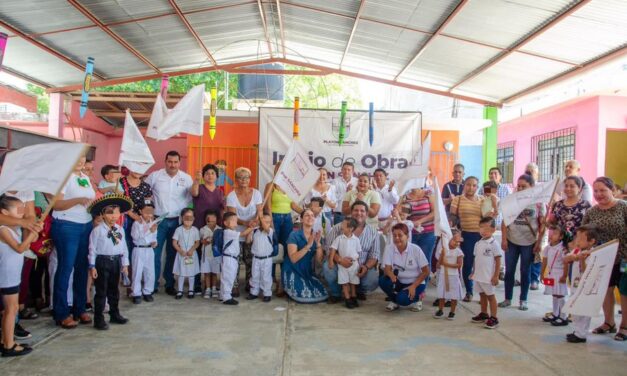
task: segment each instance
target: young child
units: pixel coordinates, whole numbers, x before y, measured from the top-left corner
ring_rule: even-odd
[[[589,224],[580,226],[576,231],[575,240],[575,249],[564,257],[565,265],[572,264],[572,271],[571,276],[573,292],[576,291],[581,276],[584,272],[586,267],[586,259],[590,254],[590,250],[597,244],[598,238],[598,228],[594,225]],[[572,315],[572,320],[575,331],[567,335],[566,340],[571,343],[585,343],[587,340],[587,333],[589,329],[592,318],[588,316]]]
[[[2,320],[2,346],[1,351],[3,357],[9,357],[25,355],[32,352],[32,348],[24,344],[20,345],[14,341],[14,334],[16,323],[16,318],[19,306],[18,301],[22,270],[24,262],[24,252],[29,249],[31,243],[37,238],[38,234],[32,232],[22,241],[22,233],[19,227],[0,226],[0,292],[4,309]],[[23,218],[25,210],[24,202],[15,197],[4,195],[0,197],[0,213],[6,216],[18,219]]]
[[[493,181],[487,181],[483,183],[483,195],[487,198],[481,202],[481,212],[483,217],[491,217],[496,218],[498,213],[497,211],[498,205],[498,195],[497,197],[498,184]]]
[[[272,294],[272,257],[278,254],[278,239],[276,233],[272,227],[272,217],[269,213],[264,213],[261,219],[259,228],[254,230],[248,237],[247,242],[252,242],[252,252],[253,253],[251,287],[250,292],[246,299],[249,300],[257,299],[260,289],[264,293],[263,302],[270,302]]]
[[[213,245],[213,253],[215,257],[222,256],[220,294],[220,299],[227,305],[237,305],[238,301],[234,299],[231,294],[233,287],[239,271],[239,262],[240,244],[239,242],[240,236],[246,236],[253,231],[254,227],[250,227],[241,233],[235,230],[237,227],[237,214],[230,212],[226,212],[223,217],[223,223],[224,229],[219,229],[214,232]]]
[[[94,299],[94,327],[99,330],[107,330],[108,326],[104,319],[105,301],[109,304],[110,323],[125,324],[129,321],[120,314],[118,305],[119,301],[119,282],[121,273],[128,274],[128,268],[129,262],[127,245],[123,228],[116,224],[122,213],[131,209],[133,204],[126,196],[116,195],[108,195],[93,202],[88,209],[92,215],[102,214],[103,222],[92,230],[89,240],[89,253],[88,258],[90,273],[95,285],[96,293]]]
[[[352,309],[359,306],[356,297],[356,291],[357,287],[360,283],[360,279],[357,275],[359,268],[358,257],[362,250],[359,239],[353,233],[359,224],[354,218],[346,217],[342,223],[342,235],[335,238],[330,248],[330,253],[328,259],[330,269],[334,269],[334,264],[333,260],[337,251],[342,258],[349,258],[353,260],[351,266],[346,268],[338,263],[338,284],[342,286],[343,294],[345,298],[345,303],[347,308]]]
[[[446,301],[450,301],[451,310],[447,318],[454,321],[457,301],[462,299],[462,287],[459,272],[463,264],[463,251],[459,248],[462,241],[461,232],[453,228],[452,233],[453,237],[448,241],[448,250],[441,247],[437,250],[435,256],[437,260],[438,275],[437,282],[438,304],[438,309],[434,315],[434,318],[439,319],[445,315],[443,311]],[[448,290],[446,284],[448,278]],[[444,257],[441,256],[444,252]]]
[[[553,310],[551,315],[543,317],[543,322],[549,322],[554,326],[563,326],[568,325],[567,315],[562,312],[565,302],[565,297],[568,293],[567,279],[568,275],[568,269],[564,264],[564,257],[568,254],[568,250],[565,244],[569,242],[564,229],[555,225],[549,225],[549,244],[542,250],[542,265],[541,274],[545,290],[544,295],[553,295]]]
[[[151,302],[154,300],[152,294],[154,287],[155,272],[154,267],[154,249],[157,245],[157,223],[153,223],[154,217],[154,205],[150,202],[145,202],[139,209],[140,218],[132,224],[131,234],[134,245],[132,256],[132,299],[134,304],[140,304],[143,296],[144,301]]]
[[[200,235],[198,229],[193,226],[194,218],[193,209],[189,208],[184,208],[181,212],[182,225],[177,228],[173,236],[173,246],[177,252],[174,264],[173,274],[178,276],[178,291],[174,298],[178,300],[182,298],[185,278],[188,278],[188,293],[187,297],[190,299],[194,298],[194,290],[195,276],[200,273],[199,261],[196,250],[200,243]]]
[[[472,318],[472,323],[485,323],[485,328],[492,329],[497,328],[499,324],[497,317],[497,303],[495,295],[494,288],[499,282],[499,275],[502,253],[498,243],[493,236],[496,227],[494,218],[489,217],[484,217],[480,220],[479,231],[482,239],[475,244],[474,253],[475,259],[473,271],[470,277],[475,283],[476,288],[480,294],[481,312],[476,316]],[[490,314],[487,313],[489,302]]]
[[[107,195],[117,193],[115,189],[121,190],[122,188],[118,186],[118,182],[121,176],[119,168],[115,166],[107,164],[101,168],[101,174],[103,178],[98,185],[98,191],[103,194]]]
[[[331,231],[332,225],[328,220],[328,218],[324,215],[323,211],[324,205],[324,200],[320,197],[312,197],[310,201],[309,206],[313,213],[315,218],[313,228],[314,233],[319,232],[322,234],[323,238]]]
[[[201,263],[200,270],[202,274],[205,290],[203,298],[210,299],[212,296],[218,298],[217,279],[220,272],[221,256],[216,257],[213,255],[212,246],[213,236],[215,231],[220,228],[217,224],[217,213],[213,211],[207,211],[205,217],[206,225],[200,229],[200,235],[202,248]]]

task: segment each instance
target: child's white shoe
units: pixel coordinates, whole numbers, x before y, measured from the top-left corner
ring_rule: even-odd
[[[214,287],[212,290],[211,295],[213,297],[217,299],[220,299],[219,293],[218,289]]]
[[[210,288],[206,288],[203,298],[208,299],[210,299],[212,295],[212,292]]]
[[[386,310],[389,311],[394,311],[399,309],[399,305],[393,302],[391,302],[387,305]]]
[[[423,310],[423,305],[422,301],[418,301],[418,302],[412,304],[411,303],[409,307],[412,312],[419,312]]]

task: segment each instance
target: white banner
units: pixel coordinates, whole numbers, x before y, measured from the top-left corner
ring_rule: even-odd
[[[551,201],[558,179],[556,177],[553,181],[537,185],[531,188],[516,192],[507,196],[500,201],[499,206],[505,225],[509,226],[526,207],[538,203],[547,204]]]
[[[167,115],[169,111],[165,101],[160,93],[156,98],[151,115],[146,133],[146,136],[155,139],[159,139],[160,131],[160,127],[163,121]]]
[[[153,157],[147,144],[140,132],[128,109],[127,109],[125,118],[124,129],[119,160],[119,164],[128,168],[132,172],[144,174],[155,162]]]
[[[568,299],[564,308],[564,312],[577,315],[594,317],[598,315],[604,301],[619,245],[619,242],[615,240],[602,245],[594,249],[590,255],[586,260],[586,268],[580,279],[578,287],[570,299]]]
[[[431,132],[428,133],[420,148],[419,152],[415,153],[410,164],[402,173],[398,180],[399,186],[398,191],[400,195],[403,195],[412,189],[425,187],[429,169],[429,164],[431,152]]]
[[[299,141],[295,140],[288,150],[274,179],[274,183],[280,187],[294,202],[301,202],[313,186],[318,178],[319,174],[316,167],[308,160],[307,153]]]
[[[149,136],[159,140],[164,140],[181,133],[200,136],[203,134],[204,116],[204,107],[205,98],[204,91],[205,85],[201,84],[194,87],[179,101],[173,109],[168,111],[163,109],[165,103],[158,95],[152,115],[156,119],[149,122]],[[163,113],[167,113],[164,118]]]
[[[343,146],[338,146],[338,139],[340,110],[301,110],[299,118],[300,132],[300,142],[307,154],[309,160],[316,168],[325,167],[329,172],[329,180],[340,174],[342,163],[347,161],[355,163],[355,171],[359,173],[366,172],[372,174],[376,168],[383,168],[388,172],[390,179],[398,179],[415,153],[420,150],[421,140],[421,114],[416,112],[374,112],[374,138],[372,148],[369,144],[368,111],[348,111],[346,119],[346,136]],[[259,188],[272,181],[274,165],[281,160],[292,142],[293,109],[260,108],[259,149]]]

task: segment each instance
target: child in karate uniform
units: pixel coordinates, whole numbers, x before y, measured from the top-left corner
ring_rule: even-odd
[[[133,240],[134,246],[132,254],[132,295],[134,304],[141,304],[142,297],[147,302],[151,302],[154,300],[152,296],[154,285],[155,274],[154,265],[154,249],[157,245],[157,223],[151,223],[154,219],[154,206],[151,202],[147,202],[139,209],[140,219],[134,222],[131,229],[131,235]]]
[[[270,214],[264,213],[260,222],[260,227],[248,235],[247,242],[252,242],[252,252],[253,256],[252,267],[251,290],[246,300],[256,300],[261,289],[264,295],[263,302],[270,302],[272,294],[272,257],[278,254],[278,239],[276,233],[272,227],[272,218]]]
[[[181,299],[183,295],[183,290],[185,278],[188,278],[188,293],[187,297],[190,299],[194,298],[194,290],[195,276],[200,273],[199,261],[196,250],[200,243],[200,235],[198,229],[193,226],[194,219],[193,210],[190,208],[186,208],[181,211],[182,225],[177,228],[173,236],[173,246],[177,252],[173,269],[173,274],[178,276],[178,291],[174,299]]]
[[[221,256],[216,257],[213,255],[212,246],[214,232],[221,228],[217,224],[217,213],[213,211],[207,211],[205,217],[206,225],[200,229],[200,234],[202,249],[200,271],[202,275],[205,289],[203,298],[210,299],[212,296],[218,298],[217,280],[220,273]]]

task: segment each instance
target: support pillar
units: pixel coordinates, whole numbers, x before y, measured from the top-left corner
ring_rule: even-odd
[[[491,121],[491,125],[483,130],[483,145],[482,149],[483,155],[483,163],[482,170],[483,180],[487,182],[489,169],[496,166],[497,148],[497,138],[498,116],[498,108],[491,106],[484,106],[483,118]]]
[[[65,124],[64,109],[64,97],[62,93],[50,93],[49,96],[48,132],[48,135],[53,137],[64,138],[64,128]]]

